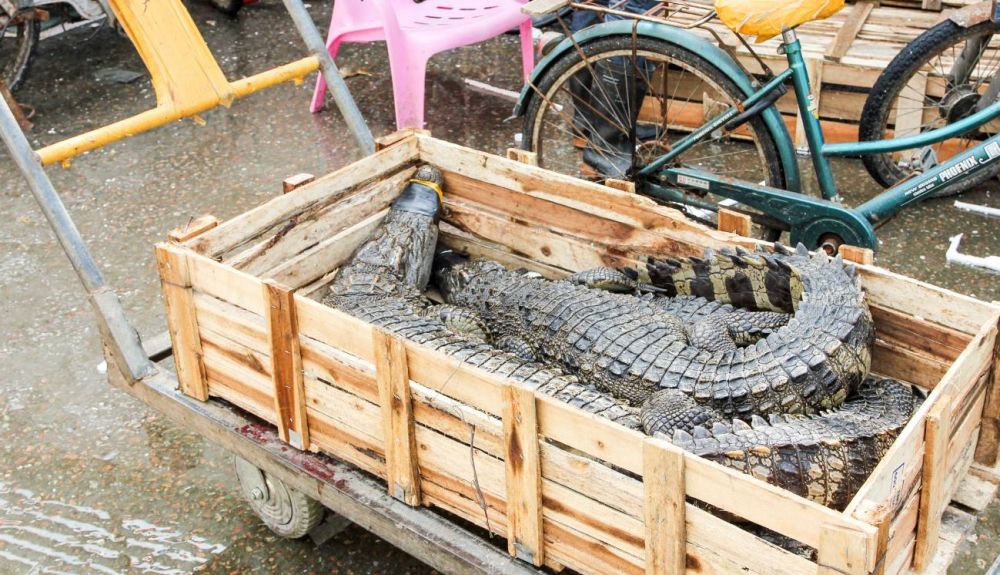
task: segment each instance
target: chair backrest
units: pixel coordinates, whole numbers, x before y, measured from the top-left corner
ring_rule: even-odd
[[[375,0],[335,0],[333,10],[332,20],[339,28],[353,29],[381,28],[384,24],[378,4]]]
[[[412,0],[382,0],[391,8],[401,25],[412,24],[426,26],[433,26],[450,27],[467,23],[488,19],[497,14],[509,11],[513,6],[523,3],[517,0],[426,0],[422,2],[416,2]]]

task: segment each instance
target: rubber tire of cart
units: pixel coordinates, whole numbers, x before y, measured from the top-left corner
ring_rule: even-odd
[[[283,538],[297,539],[306,535],[323,520],[326,510],[319,502],[286,485],[279,479],[260,469],[248,461],[238,456],[234,456],[234,468],[242,491],[253,511],[273,533]]]
[[[944,20],[921,34],[905,47],[886,67],[873,86],[865,103],[860,120],[859,142],[882,140],[888,124],[888,118],[894,102],[913,76],[929,61],[947,49],[971,37],[983,34],[1000,32],[1000,25],[987,21],[976,24],[968,28],[963,28],[951,20]],[[862,155],[862,160],[869,174],[882,186],[888,188],[912,175],[896,165],[891,154]],[[984,170],[977,174],[961,179],[954,184],[946,186],[929,196],[938,198],[957,195],[987,181],[1000,171],[1000,162],[996,162],[994,168]]]

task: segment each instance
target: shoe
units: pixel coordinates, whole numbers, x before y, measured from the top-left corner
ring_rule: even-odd
[[[583,161],[603,176],[619,179],[627,178],[633,163],[634,147],[632,137],[622,128],[636,126],[636,141],[655,138],[657,134],[657,126],[637,125],[638,111],[647,91],[647,86],[632,73],[631,65],[626,58],[612,58],[599,61],[593,66],[594,73],[591,78],[590,103],[584,110],[577,109],[582,118],[589,122],[588,137],[590,141],[584,148]],[[600,149],[596,149],[592,144],[599,144]],[[648,65],[644,60],[639,65]]]

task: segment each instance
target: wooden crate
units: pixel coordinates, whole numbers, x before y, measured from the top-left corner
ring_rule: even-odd
[[[335,271],[376,226],[417,163],[428,162],[441,168],[446,178],[442,243],[556,277],[593,266],[633,264],[645,255],[696,255],[706,247],[752,246],[752,240],[704,228],[640,196],[553,173],[514,160],[481,153],[415,133],[403,133],[378,153],[297,188],[221,225],[210,217],[156,247],[181,390],[194,398],[222,397],[276,426],[284,439],[304,449],[322,451],[384,478],[390,494],[411,504],[437,507],[508,538],[510,552],[534,564],[588,573],[872,573],[896,573],[925,564],[934,553],[942,512],[974,456],[983,463],[996,459],[999,400],[993,379],[1000,308],[870,266],[859,266],[878,330],[873,366],[880,373],[918,384],[930,393],[871,478],[844,512],[835,511],[531,391],[416,344],[399,339],[318,302]],[[817,561],[792,554],[695,505],[700,501],[817,549]]]

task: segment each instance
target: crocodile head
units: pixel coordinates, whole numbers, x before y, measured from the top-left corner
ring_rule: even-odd
[[[434,167],[426,165],[417,169],[370,238],[355,251],[349,264],[341,268],[330,291],[339,298],[350,297],[378,298],[383,297],[402,297],[425,288],[430,278],[433,257],[438,235],[438,220],[441,207],[441,173]]]

